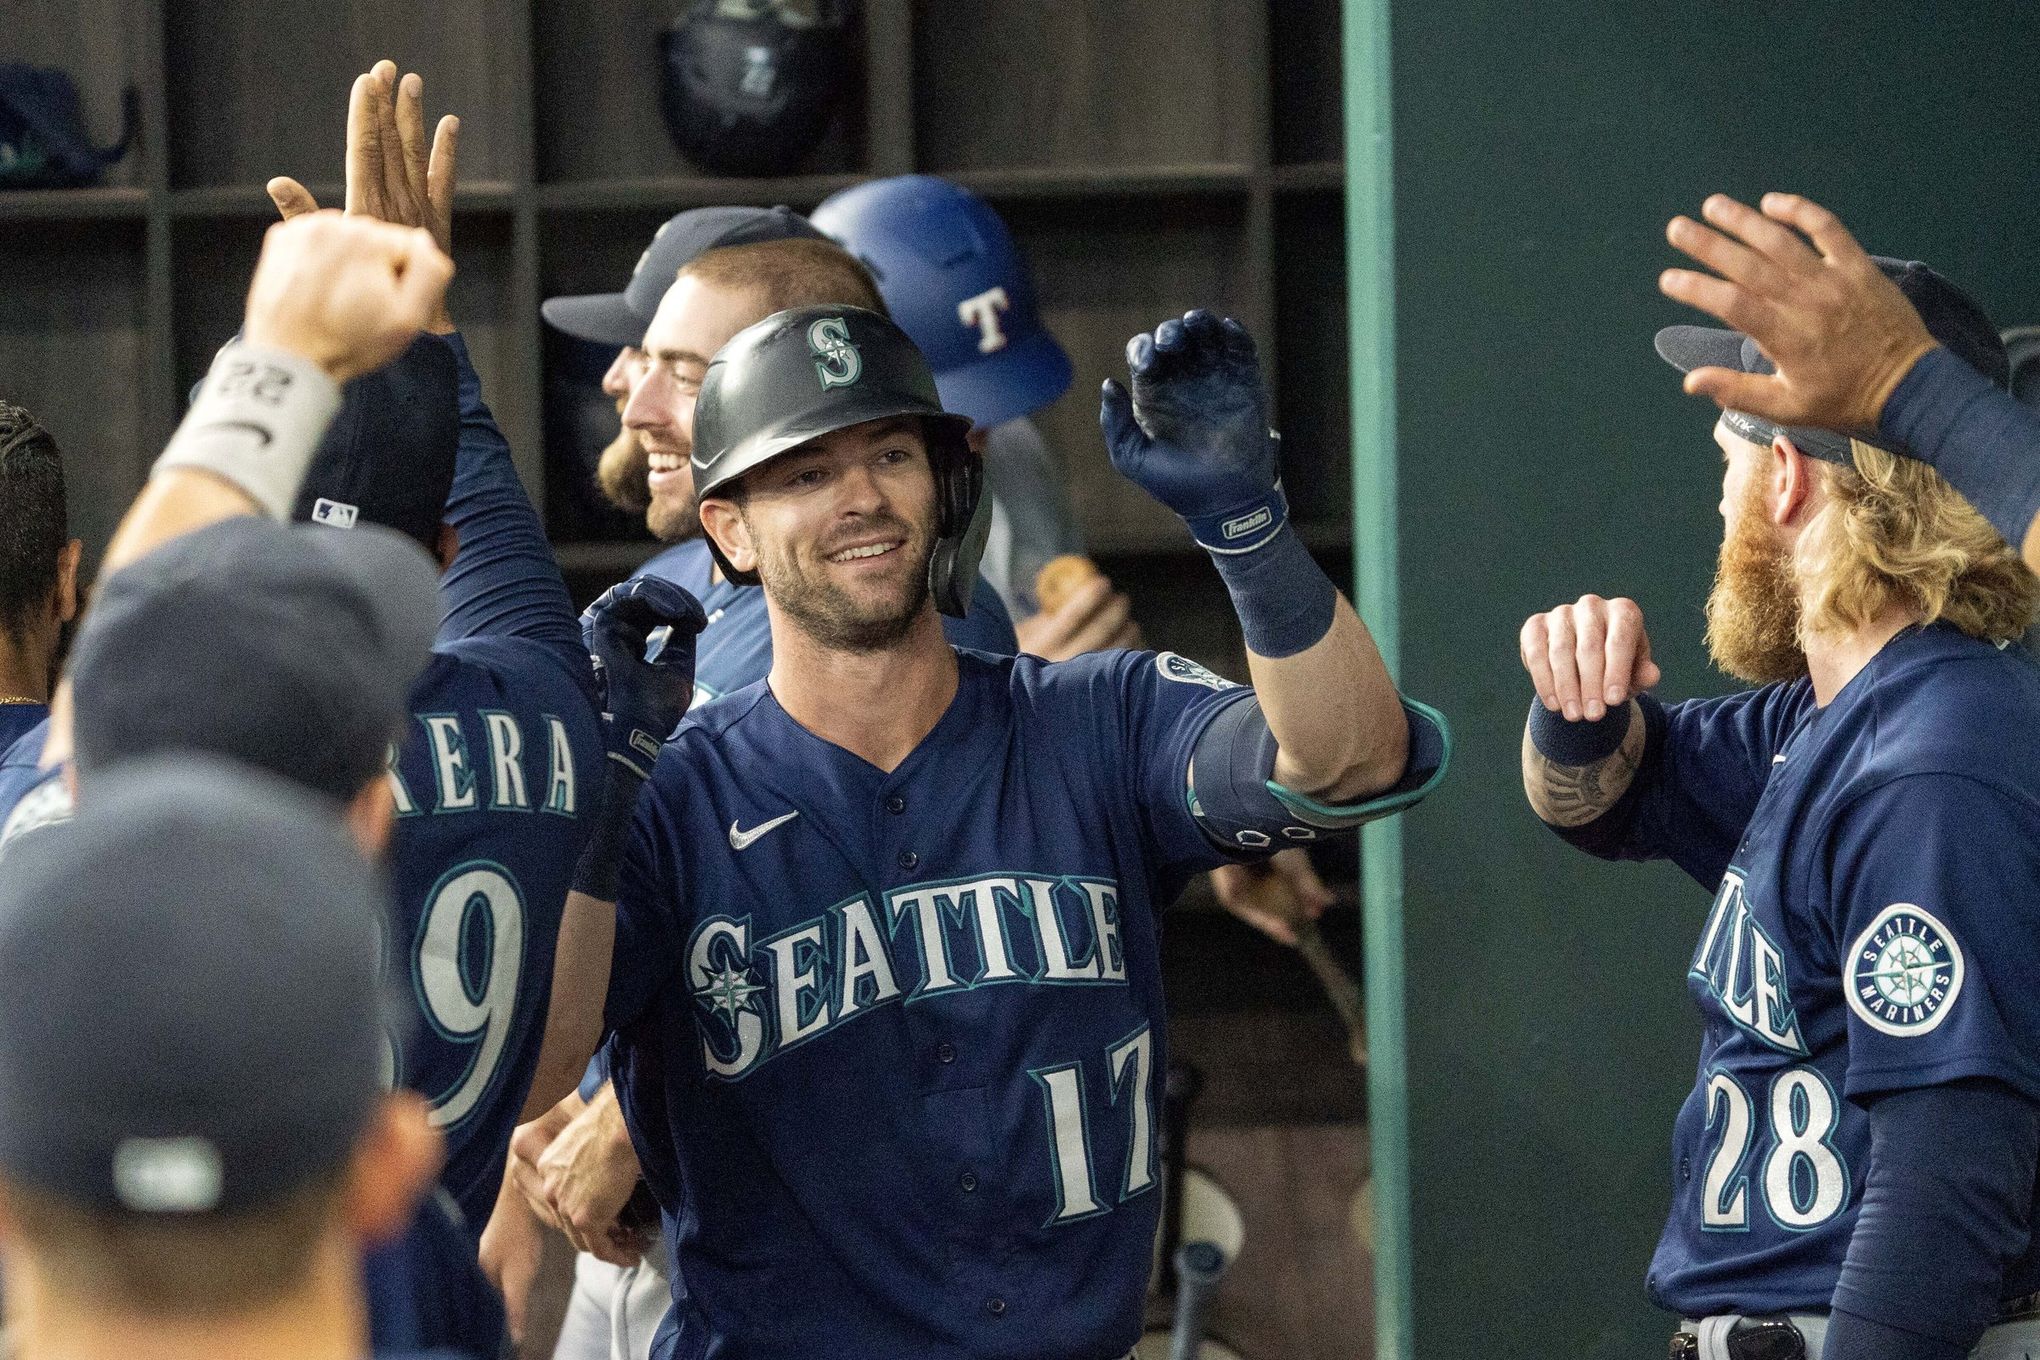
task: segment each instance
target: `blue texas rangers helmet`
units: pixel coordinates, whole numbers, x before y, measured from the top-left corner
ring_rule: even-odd
[[[981,456],[969,447],[970,420],[944,410],[927,363],[901,328],[885,316],[858,307],[830,305],[801,307],[775,313],[738,333],[713,356],[702,381],[695,409],[691,463],[698,501],[715,496],[747,472],[822,435],[873,420],[897,416],[917,418],[922,425],[935,481],[937,505],[936,539],[928,566],[930,594],[942,614],[966,617],[990,525]],[[725,577],[739,584],[758,584],[757,573],[737,571],[709,534],[706,543]]]
[[[929,361],[945,407],[985,429],[1031,413],[1061,397],[1072,381],[1072,361],[1039,319],[1032,274],[1002,220],[986,202],[965,188],[934,176],[907,175],[866,182],[829,197],[809,217],[814,226],[840,243],[869,268],[892,315]]]

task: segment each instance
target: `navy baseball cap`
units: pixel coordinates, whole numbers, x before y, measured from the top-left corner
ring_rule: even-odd
[[[710,249],[787,239],[822,239],[822,233],[788,207],[715,206],[682,211],[662,224],[634,267],[624,292],[556,297],[542,302],[542,315],[553,327],[583,340],[615,347],[639,347],[659,304],[685,265]]]
[[[384,1028],[396,1016],[378,986],[377,931],[385,904],[378,876],[346,837],[332,808],[274,778],[218,761],[179,758],[146,763],[90,797],[75,820],[28,835],[11,848],[0,884],[0,1168],[10,1180],[91,1210],[139,1216],[233,1213],[273,1201],[341,1165],[379,1100]]]
[[[1049,405],[1070,388],[1072,361],[1040,319],[1032,272],[1003,221],[989,204],[966,188],[934,176],[905,175],[866,182],[832,195],[812,213],[812,222],[860,260],[872,274],[893,317],[929,361],[945,409],[966,416],[986,430]]]
[[[337,799],[349,800],[384,768],[388,745],[399,733],[411,684],[428,660],[439,618],[436,566],[414,543],[375,526],[342,532],[239,515],[173,540],[107,577],[76,639],[70,665],[75,697],[75,756],[81,779],[135,758],[171,751],[211,753],[264,769]]]
[[[348,529],[359,523],[382,525],[402,533],[433,552],[457,466],[460,426],[456,361],[450,343],[435,335],[421,335],[394,362],[345,385],[341,406],[309,465],[292,517]]]
[[[1919,314],[1933,338],[2002,388],[2008,387],[2009,371],[2006,350],[1997,328],[1978,303],[1924,263],[1873,256],[1880,269],[1895,282]],[[1759,375],[1776,371],[1751,339],[1737,331],[1680,324],[1660,330],[1653,341],[1659,355],[1684,373],[1712,365]],[[1844,465],[1853,461],[1848,434],[1814,427],[1784,427],[1747,413],[1724,409],[1722,419],[1737,435],[1767,446],[1782,432],[1808,455]]]

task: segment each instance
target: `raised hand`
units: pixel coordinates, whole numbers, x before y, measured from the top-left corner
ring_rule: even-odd
[[[382,366],[397,356],[442,308],[454,265],[425,231],[320,211],[269,227],[248,295],[243,331],[245,340],[295,353],[319,365],[338,382],[345,382]]]
[[[1875,430],[1884,405],[1907,372],[1936,343],[1910,303],[1830,211],[1798,195],[1773,193],[1763,196],[1761,213],[1725,195],[1712,195],[1702,207],[1707,226],[1680,215],[1667,226],[1669,243],[1715,273],[1680,268],[1663,271],[1659,286],[1667,296],[1709,313],[1751,338],[1778,371],[1764,376],[1708,366],[1686,374],[1683,390],[1778,423],[1867,433]]]
[[[441,251],[451,255],[452,208],[457,184],[458,116],[441,117],[427,147],[422,78],[415,72],[398,77],[396,65],[386,59],[356,78],[350,93],[345,154],[345,201],[346,213],[427,230]],[[285,220],[320,209],[313,195],[295,178],[280,176],[268,181],[267,192]],[[443,312],[428,328],[441,333],[454,329]]]
[[[684,589],[656,577],[639,577],[611,588],[582,614],[582,630],[604,693],[605,742],[610,757],[647,779],[663,745],[686,712],[692,700],[696,637],[707,622],[699,603]]]
[[[1110,378],[1103,385],[1100,422],[1114,467],[1186,520],[1199,543],[1214,552],[1244,553],[1266,542],[1287,519],[1278,485],[1277,438],[1268,427],[1268,400],[1251,336],[1238,322],[1196,309],[1131,339],[1127,347],[1132,392]]]
[[[1661,670],[1654,662],[1640,607],[1628,598],[1605,599],[1592,594],[1527,619],[1518,635],[1521,659],[1546,710],[1563,713],[1568,721],[1599,721],[1608,711],[1660,682]]]

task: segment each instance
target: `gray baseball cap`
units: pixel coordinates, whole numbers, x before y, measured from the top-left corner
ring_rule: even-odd
[[[351,798],[384,767],[388,744],[399,734],[411,684],[428,661],[439,618],[436,565],[416,544],[395,531],[368,525],[342,530],[241,515],[172,541],[109,576],[78,635],[70,662],[76,709],[75,760],[82,780],[125,761],[172,750],[227,756],[344,801]]]
[[[344,834],[332,807],[276,778],[219,761],[178,757],[134,765],[106,789],[94,789],[77,818],[23,839],[10,853],[0,884],[0,1167],[11,1180],[90,1209],[143,1216],[230,1213],[268,1203],[341,1164],[373,1111],[381,1089],[382,1033],[392,1014],[378,985],[377,930],[385,904],[379,878]]]
[[[682,267],[710,249],[785,239],[827,239],[804,218],[787,207],[715,206],[682,211],[662,224],[634,267],[629,281],[621,293],[563,296],[544,300],[541,310],[545,320],[559,330],[588,341],[618,347],[639,346],[663,296],[674,283]]]

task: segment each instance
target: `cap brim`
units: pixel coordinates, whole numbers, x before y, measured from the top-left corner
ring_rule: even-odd
[[[1755,350],[1741,333],[1725,329],[1685,325],[1664,328],[1655,335],[1654,346],[1661,358],[1684,373],[1705,367],[1720,367],[1736,372],[1771,372],[1767,361],[1755,356]],[[1785,427],[1739,411],[1728,411],[1725,417],[1731,431],[1758,444],[1767,444],[1780,433],[1792,439],[1802,452],[1825,461],[1848,465],[1853,455],[1848,437],[1835,431],[1803,427]],[[1764,365],[1753,369],[1752,362]]]
[[[648,323],[630,309],[622,292],[609,294],[564,296],[544,300],[541,305],[542,316],[550,325],[567,334],[594,343],[618,347],[641,346]]]
[[[1743,372],[1742,355],[1743,336],[1736,331],[1689,325],[1678,325],[1660,329],[1654,339],[1654,347],[1661,358],[1684,373],[1704,367],[1717,366]]]
[[[977,427],[987,429],[1030,414],[1054,402],[1069,389],[1073,376],[1072,360],[1052,336],[1044,330],[964,366],[933,375],[945,409],[968,417]]]

